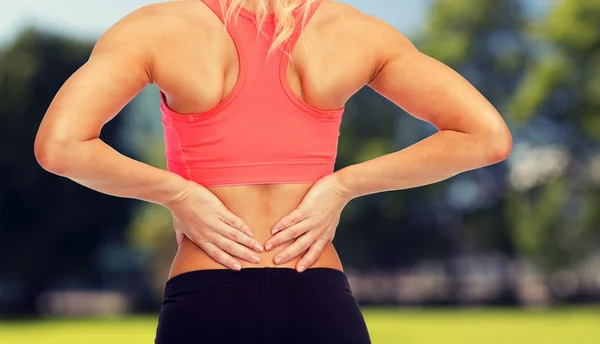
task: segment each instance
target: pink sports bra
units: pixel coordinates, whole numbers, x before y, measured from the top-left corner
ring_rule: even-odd
[[[217,106],[206,112],[195,114],[178,114],[167,106],[164,92],[160,92],[168,170],[205,186],[281,183],[312,183],[333,172],[337,151],[340,124],[344,108],[329,111],[317,109],[304,102],[295,95],[288,82],[287,71],[289,56],[280,50],[267,59],[267,52],[271,43],[264,35],[258,32],[254,13],[242,8],[236,25],[233,21],[228,29],[238,52],[240,68],[238,80],[230,94]],[[304,6],[293,12],[297,25],[284,49],[288,54],[300,36]],[[202,0],[223,21],[219,0]],[[275,29],[274,14],[268,14],[263,29],[267,34]],[[309,18],[313,15],[321,1],[317,0],[310,9]]]

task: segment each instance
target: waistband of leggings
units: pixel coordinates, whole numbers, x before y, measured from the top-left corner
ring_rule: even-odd
[[[165,296],[209,286],[276,286],[291,285],[295,287],[324,285],[337,286],[350,290],[350,286],[347,277],[344,272],[330,268],[310,268],[301,273],[292,268],[260,267],[262,268],[244,268],[239,271],[224,269],[214,269],[190,271],[176,276],[167,281],[165,291]]]

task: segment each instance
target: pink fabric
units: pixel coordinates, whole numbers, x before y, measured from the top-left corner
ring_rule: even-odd
[[[284,52],[278,51],[266,60],[270,42],[257,29],[252,12],[243,9],[236,26],[232,21],[229,31],[237,49],[240,62],[239,78],[232,92],[216,107],[204,113],[183,115],[175,112],[167,106],[165,97],[161,90],[161,109],[163,117],[167,164],[169,170],[197,183],[208,186],[271,183],[293,183],[314,182],[326,175],[332,173],[336,157],[340,125],[344,108],[328,111],[317,109],[305,103],[295,95],[288,84],[287,69],[289,58]],[[201,0],[207,5],[223,20],[219,0]],[[296,25],[296,29],[288,43],[285,50],[289,53],[300,35],[301,25]],[[264,32],[274,32],[274,16],[270,14],[263,27]],[[294,12],[297,24],[302,22],[303,7]],[[310,17],[320,4],[320,0],[311,6]]]

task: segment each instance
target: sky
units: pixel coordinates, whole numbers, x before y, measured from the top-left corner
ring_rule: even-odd
[[[26,26],[32,25],[78,38],[96,39],[110,26],[131,11],[148,4],[166,1],[156,0],[51,0],[47,1],[35,0],[0,0],[0,44],[8,43]],[[426,15],[432,0],[337,0],[355,7],[364,12],[378,17],[390,23],[403,32],[408,35],[415,32]]]

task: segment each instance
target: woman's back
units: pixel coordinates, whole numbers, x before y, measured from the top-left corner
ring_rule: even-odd
[[[165,95],[168,110],[181,115],[205,113],[213,109],[229,96],[238,81],[240,69],[239,55],[230,33],[224,30],[222,20],[201,0],[190,0],[162,3],[145,7],[124,20],[122,25],[127,25],[127,19],[139,27],[140,47],[151,55],[151,79]],[[377,57],[373,52],[376,33],[369,31],[375,20],[344,4],[325,1],[318,7],[291,51],[291,61],[288,65],[288,82],[291,90],[298,99],[312,107],[324,110],[340,109],[351,96],[370,81],[378,70]],[[313,183],[276,183],[264,184],[224,186],[207,186],[224,204],[227,208],[244,220],[254,232],[255,239],[263,243],[271,237],[271,229],[276,222],[296,208]],[[172,268],[171,277],[187,271],[223,267],[190,241],[186,240],[181,246]],[[333,246],[329,243],[313,267],[342,268]],[[273,257],[293,242],[288,242],[269,252],[260,253],[261,260],[258,265],[243,261],[242,266],[274,266]],[[301,256],[281,266],[294,268]],[[264,100],[269,101],[269,94],[264,94]],[[245,87],[256,87],[260,85],[245,85]],[[249,20],[241,17],[237,20]]]

